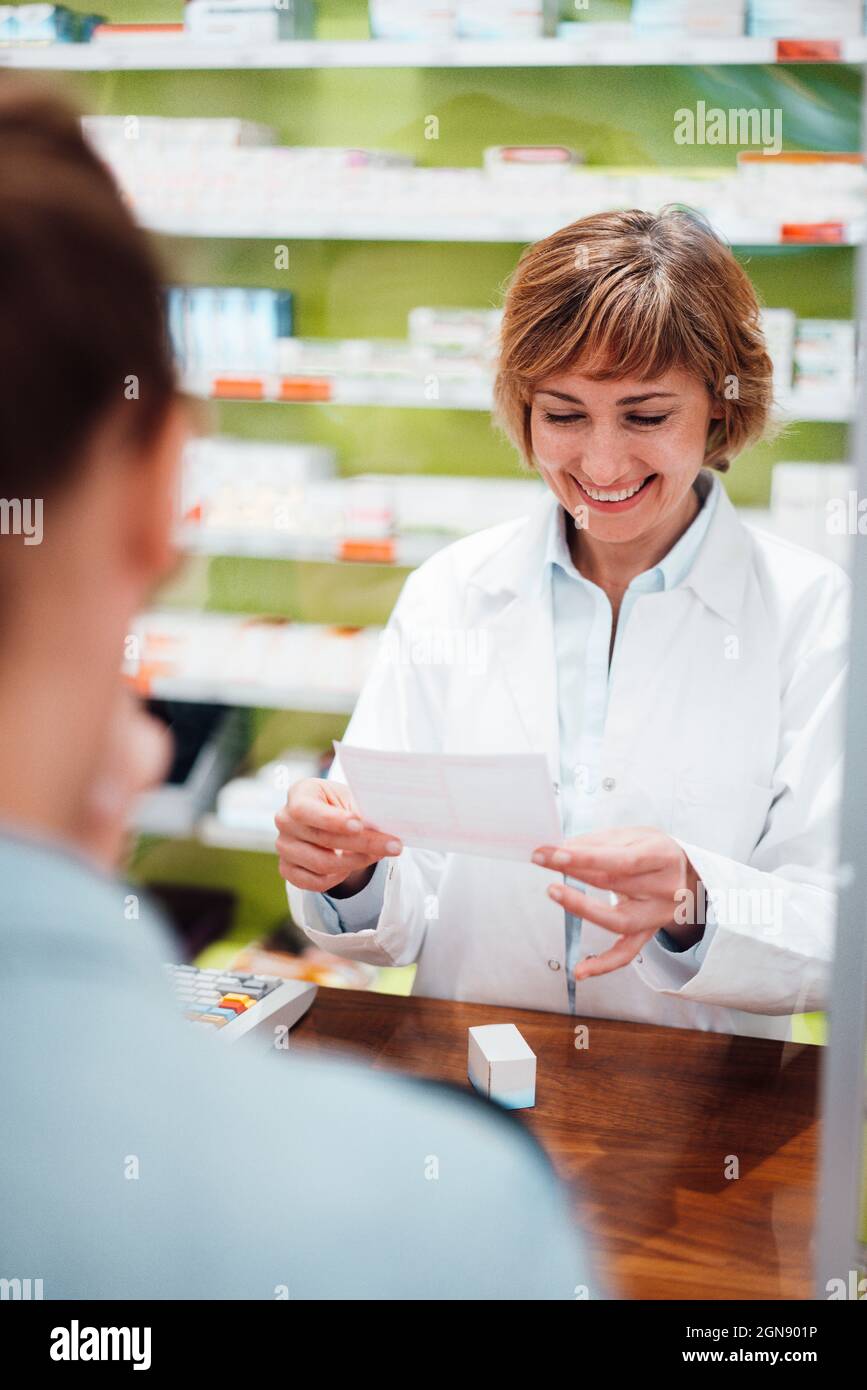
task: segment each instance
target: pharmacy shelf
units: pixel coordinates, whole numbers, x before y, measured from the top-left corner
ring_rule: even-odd
[[[411,569],[419,565],[433,554],[460,538],[455,535],[433,538],[360,542],[354,555],[341,554],[339,546],[325,541],[307,543],[301,538],[277,540],[270,533],[249,531],[245,533],[218,532],[211,534],[181,532],[178,538],[179,548],[189,554],[242,558],[273,559],[329,563],[376,564]],[[738,509],[743,520],[767,530],[772,530],[771,512],[763,509]]]
[[[273,854],[275,850],[276,828],[269,832],[227,826],[212,812],[200,818],[195,830],[195,838],[202,844],[215,848],[248,851]]]
[[[376,657],[381,631],[377,625],[355,626],[293,622],[282,617],[172,608],[145,611],[137,616],[130,635],[136,639],[122,667],[126,681],[141,697],[206,704],[344,714],[351,713],[361,687]]]
[[[826,395],[816,391],[792,392],[789,397],[777,402],[776,414],[779,419],[791,422],[804,422],[850,424],[854,417],[854,396]]]
[[[371,407],[489,411],[493,405],[491,387],[472,383],[457,390],[448,380],[442,383],[440,397],[431,400],[426,393],[425,377],[445,368],[445,364],[433,360],[423,366],[424,376],[389,382],[383,386],[344,380],[336,373],[305,376],[301,371],[286,375],[268,373],[194,374],[187,377],[187,390],[205,399],[253,403],[309,404]],[[777,413],[782,420],[823,423],[849,423],[853,415],[853,400],[836,394],[828,396],[813,390],[806,392],[793,392],[777,404]]]
[[[266,44],[202,42],[182,37],[153,40],[143,38],[97,41],[87,44],[51,44],[0,48],[1,67],[74,71],[239,70],[353,68],[498,68],[620,66],[628,67],[762,65],[781,63],[867,62],[867,38],[827,39],[778,39],[743,36],[728,38],[655,38],[639,34],[623,38],[588,37],[579,39],[374,41],[300,41]]]
[[[422,376],[391,379],[382,387],[335,374],[294,372],[290,374],[229,372],[216,374],[189,374],[186,383],[189,393],[208,399],[244,402],[265,402],[283,404],[322,404],[348,406],[372,406],[484,411],[490,410],[492,402],[490,384],[473,381],[455,386],[450,392],[448,382],[441,383],[441,397],[432,400],[425,393],[425,384]],[[432,362],[425,367],[426,372],[446,371],[449,364]]]
[[[161,823],[157,820],[142,826],[136,824],[134,817],[131,828],[137,836],[184,841],[193,840],[207,847],[228,850],[256,852],[273,854],[275,850],[276,828],[272,831],[243,829],[225,825],[214,812],[210,812],[199,818],[190,830],[181,830],[174,824],[168,821]]]
[[[527,244],[546,237],[564,225],[563,215],[553,217],[531,212],[508,217],[456,216],[448,212],[438,217],[379,213],[368,217],[349,214],[301,220],[297,217],[267,223],[243,216],[230,222],[216,222],[212,219],[195,220],[171,214],[154,214],[142,209],[138,217],[156,235],[181,238],[438,242],[497,244]],[[728,222],[716,216],[714,224],[719,234],[733,247],[789,247],[856,246],[865,239],[865,222],[817,221],[788,225],[740,220]],[[588,209],[575,210],[574,219],[584,216]]]
[[[220,704],[228,706],[336,714],[351,714],[359,694],[358,690],[328,690],[321,687],[300,685],[282,687],[187,677],[155,677],[148,682],[146,693],[148,698],[195,703]],[[134,689],[138,688],[133,677],[130,682]]]
[[[228,531],[189,526],[180,529],[176,534],[176,544],[187,554],[342,564],[377,564],[403,568],[415,568],[457,537],[425,535],[361,539],[295,536],[249,529]]]

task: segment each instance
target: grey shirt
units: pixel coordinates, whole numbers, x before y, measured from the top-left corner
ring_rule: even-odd
[[[5,830],[0,836],[0,1086],[3,1099],[0,1182],[5,1212],[0,1228],[0,1279],[42,1279],[45,1298],[577,1298],[591,1282],[582,1241],[573,1231],[567,1203],[542,1152],[516,1121],[467,1093],[375,1073],[359,1064],[287,1053],[262,1056],[198,1033],[176,1009],[161,963],[177,957],[165,924],[129,885],[99,873],[73,851]]]

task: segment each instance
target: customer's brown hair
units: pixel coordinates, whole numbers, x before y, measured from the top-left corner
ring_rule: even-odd
[[[108,169],[84,140],[77,112],[41,86],[11,78],[0,82],[0,497],[42,497],[74,479],[97,428],[115,412],[123,439],[145,446],[163,421],[177,386],[166,331],[160,270],[145,235],[136,225]]]
[[[495,392],[495,418],[530,466],[534,468],[530,423],[531,402],[538,382],[570,367],[597,379],[654,378],[675,367],[687,368],[705,382],[713,402],[722,409],[722,419],[710,421],[704,464],[725,472],[732,457],[767,432],[772,402],[772,369],[761,328],[758,302],[751,282],[733,254],[698,213],[669,208],[658,215],[636,210],[597,214],[578,220],[529,247],[523,254],[506,291]]]

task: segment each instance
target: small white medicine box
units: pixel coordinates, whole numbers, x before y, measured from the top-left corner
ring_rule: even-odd
[[[535,1103],[536,1057],[515,1025],[511,1024],[497,1024],[469,1028],[468,1065],[468,1079],[479,1092],[506,1108],[531,1108]]]

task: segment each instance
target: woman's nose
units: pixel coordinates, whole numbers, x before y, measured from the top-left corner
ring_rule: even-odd
[[[573,460],[573,469],[579,477],[593,486],[602,489],[621,483],[636,471],[629,448],[624,448],[623,434],[616,421],[610,422],[598,419],[582,432],[580,447]]]
[[[600,489],[604,489],[625,479],[630,471],[630,460],[623,458],[611,451],[589,453],[585,451],[577,461],[575,470],[581,479]]]

